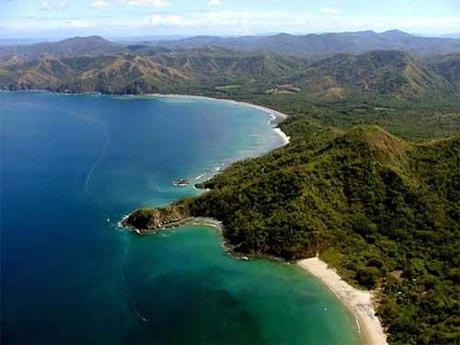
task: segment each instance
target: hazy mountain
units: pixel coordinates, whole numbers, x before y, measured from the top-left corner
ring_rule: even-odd
[[[36,60],[42,56],[51,56],[57,58],[61,58],[81,56],[96,56],[114,54],[118,54],[125,50],[123,46],[107,40],[98,36],[91,36],[87,37],[77,37],[55,42],[45,42],[27,45],[23,45],[6,47],[0,47],[0,62],[6,62],[11,59],[27,61],[31,61]]]
[[[318,59],[341,53],[360,54],[374,50],[399,50],[407,52],[414,56],[422,57],[456,53],[460,53],[460,39],[419,37],[396,30],[377,33],[371,31],[296,35],[284,34],[232,37],[197,36],[188,38],[164,40],[139,38],[138,40],[131,39],[124,44],[112,42],[98,36],[76,37],[60,41],[11,46],[0,46],[0,63],[4,63],[10,60],[17,61],[33,61],[44,55],[59,58],[90,56],[116,55],[126,51],[131,52],[151,54],[165,48],[170,49],[188,49],[209,47],[213,46],[238,51],[271,53],[279,55],[288,55]]]
[[[227,38],[208,36],[201,36],[166,42],[158,42],[160,46],[179,48],[193,48],[207,46],[214,46],[251,51],[268,51],[273,53],[313,57],[322,57],[338,53],[349,53],[358,54],[373,50],[402,50],[417,56],[427,56],[435,54],[444,54],[460,52],[460,40],[449,38],[434,38],[413,36],[398,30],[393,30],[380,33],[369,31],[299,35],[281,34],[267,36],[247,36],[232,38]]]

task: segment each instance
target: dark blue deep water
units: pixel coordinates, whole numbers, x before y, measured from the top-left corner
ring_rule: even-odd
[[[0,93],[1,291],[2,344],[344,344],[354,344],[358,342],[353,320],[330,292],[297,267],[263,260],[238,261],[225,254],[219,232],[205,227],[187,226],[154,236],[140,237],[119,228],[116,222],[136,207],[164,205],[183,196],[199,193],[191,187],[184,188],[174,187],[171,182],[174,178],[205,178],[233,160],[260,154],[280,145],[281,141],[268,124],[269,116],[261,111],[223,102],[191,99],[120,97],[89,95],[61,95],[38,93]]]

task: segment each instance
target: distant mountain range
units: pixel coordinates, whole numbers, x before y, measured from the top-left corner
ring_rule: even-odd
[[[86,56],[96,56],[117,54],[121,53],[125,50],[124,46],[107,40],[98,36],[91,36],[87,37],[76,37],[54,42],[45,42],[26,45],[8,46],[0,47],[0,63],[4,63],[10,60],[24,62],[36,60],[43,56],[51,56],[55,58],[64,58]]]
[[[26,60],[33,60],[44,54],[60,58],[68,57],[109,55],[135,51],[139,52],[162,48],[175,49],[186,49],[210,47],[216,47],[249,52],[267,52],[280,55],[289,55],[313,59],[318,59],[340,53],[360,54],[374,50],[400,50],[408,53],[416,57],[425,57],[455,53],[460,53],[460,39],[432,37],[419,37],[397,30],[393,30],[380,33],[370,31],[295,35],[281,33],[273,35],[231,37],[201,36],[180,39],[162,40],[155,39],[149,40],[143,39],[138,42],[130,38],[130,44],[115,43],[98,36],[77,37],[55,42],[47,42],[24,45],[0,47],[0,62],[16,57]]]
[[[93,91],[118,94],[137,94],[157,92],[169,92],[216,95],[225,96],[232,92],[268,94],[286,94],[301,93],[310,98],[333,101],[351,97],[390,97],[405,98],[430,97],[434,95],[459,95],[460,85],[460,40],[416,37],[399,31],[390,31],[379,34],[369,31],[365,32],[298,36],[284,35],[231,38],[198,37],[155,44],[118,44],[97,36],[71,38],[61,41],[9,47],[0,47],[0,88],[9,90],[42,89],[71,92],[88,92]]]
[[[266,36],[248,36],[232,38],[227,38],[208,36],[193,37],[180,40],[158,42],[157,45],[172,48],[195,48],[207,46],[212,46],[249,51],[264,51],[278,54],[299,56],[313,58],[318,58],[339,53],[346,53],[359,54],[373,50],[401,50],[416,56],[428,56],[460,52],[460,40],[451,38],[434,38],[414,36],[398,30],[392,30],[381,33],[370,31],[334,33],[299,35],[281,34]]]

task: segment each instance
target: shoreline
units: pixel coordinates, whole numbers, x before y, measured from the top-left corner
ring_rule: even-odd
[[[372,292],[363,290],[356,289],[343,280],[338,274],[323,261],[317,257],[300,260],[296,264],[312,275],[320,281],[333,292],[343,305],[352,313],[355,318],[359,334],[362,344],[367,345],[388,345],[386,334],[380,320],[375,314]]]
[[[288,115],[272,109],[262,106],[254,104],[248,102],[244,102],[228,99],[212,98],[214,97],[192,95],[170,94],[160,94],[155,93],[151,94],[139,95],[139,97],[145,97],[168,98],[189,99],[193,99],[213,101],[224,102],[232,104],[237,105],[243,106],[262,111],[272,116],[272,120],[276,120],[281,121],[287,119]],[[272,127],[273,131],[280,136],[283,142],[282,145],[283,146],[287,145],[290,141],[290,137],[285,134],[279,127]]]
[[[346,283],[337,273],[324,262],[318,258],[310,258],[297,261],[297,265],[323,283],[355,317],[358,333],[363,345],[388,345],[387,337],[379,319],[375,314],[371,292],[359,290]],[[246,102],[242,102],[229,99],[222,99],[203,96],[171,94],[118,95],[116,94],[110,94],[106,96],[171,98],[190,99],[196,99],[225,102],[260,110],[271,116],[270,125],[273,120],[283,121],[289,116],[282,113],[266,107]],[[176,228],[186,224],[197,226],[203,226],[216,229],[222,233],[223,228],[221,222],[212,218],[200,217],[191,217],[184,220],[170,224],[166,229]],[[91,92],[87,93],[61,93],[44,90],[22,90],[26,92],[46,92],[67,95],[105,95],[103,94]],[[280,136],[283,141],[282,147],[290,142],[290,137],[285,134],[279,127],[272,127],[272,130]],[[222,235],[223,239],[223,246],[230,255],[236,259],[240,258],[247,260],[246,256],[236,256],[231,247]],[[125,215],[117,224],[118,227],[134,232],[138,235],[142,235],[139,230],[125,226],[122,222],[130,215]],[[5,92],[16,92],[7,90]],[[204,173],[198,177],[203,177]]]
[[[244,106],[262,111],[274,117],[272,120],[277,118],[280,122],[287,119],[288,115],[272,109],[262,106],[247,102],[238,101],[230,99],[216,98],[206,96],[175,94],[162,94],[158,93],[140,94],[104,94],[96,91],[86,92],[73,92],[69,93],[38,89],[22,90],[6,90],[0,89],[0,92],[36,92],[51,93],[61,95],[90,95],[101,96],[124,97],[145,97],[168,98],[193,99],[225,102],[242,106]],[[290,137],[285,134],[279,127],[272,127],[272,128],[281,138],[283,142],[281,146],[287,145],[290,141]]]
[[[364,345],[388,345],[387,336],[379,318],[375,314],[372,292],[359,290],[353,287],[346,282],[331,268],[324,262],[317,258],[309,258],[298,261],[297,265],[312,275],[321,282],[338,298],[340,302],[355,318],[360,343]],[[289,116],[282,113],[266,107],[244,102],[227,99],[221,99],[203,96],[168,94],[148,94],[142,96],[164,98],[195,99],[214,101],[220,101],[260,110],[270,115],[269,125],[271,125],[273,120],[283,121]],[[223,236],[223,231],[222,223],[217,220],[210,218],[196,218],[192,217],[181,224],[200,225],[206,226],[219,230]],[[231,245],[222,237],[224,250],[234,258],[239,259],[243,258],[247,260],[247,256],[236,255]],[[290,142],[290,137],[285,134],[279,127],[271,127],[283,140],[283,146]]]

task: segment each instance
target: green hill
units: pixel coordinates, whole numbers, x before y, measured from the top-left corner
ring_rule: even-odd
[[[282,126],[293,139],[291,143],[262,157],[237,163],[201,186],[211,190],[201,196],[181,201],[162,211],[144,209],[134,212],[126,222],[133,227],[161,227],[190,216],[203,216],[215,218],[223,222],[225,236],[235,251],[247,255],[272,255],[290,260],[312,256],[319,252],[321,257],[338,269],[347,280],[369,288],[380,288],[382,293],[379,311],[389,331],[391,344],[451,344],[460,334],[459,317],[460,275],[460,137],[418,144],[405,141],[393,136],[377,126],[358,126],[348,130],[324,129],[304,120],[290,120]],[[174,219],[169,219],[169,214],[175,214]]]
[[[0,64],[0,88],[9,90],[44,89],[57,91],[86,92],[95,91],[112,94],[141,94],[154,92],[203,94],[236,98],[240,95],[287,94],[299,94],[306,99],[317,101],[334,102],[346,99],[358,99],[374,101],[380,98],[397,99],[442,99],[455,96],[458,81],[449,73],[457,69],[458,59],[446,63],[440,62],[432,68],[401,51],[374,51],[359,55],[340,54],[312,63],[308,60],[287,56],[247,53],[212,47],[208,48],[185,50],[155,50],[148,53],[128,53],[100,56],[86,56],[59,58],[52,56],[40,56],[35,60],[29,61],[17,57]]]
[[[64,58],[41,56],[35,60],[26,62],[22,59],[13,59],[0,65],[0,88],[12,90],[34,89],[38,88],[59,91],[84,92],[95,91],[112,94],[139,94],[157,92],[195,93],[231,84],[251,84],[264,83],[268,88],[272,81],[295,72],[307,65],[307,61],[296,58],[265,55],[244,54],[220,49],[200,49],[187,51],[164,51],[154,52],[150,55],[140,54],[122,54],[93,57],[87,56]],[[62,72],[56,76],[58,64]],[[50,64],[54,66],[43,67]]]
[[[340,54],[317,62],[311,65],[303,72],[289,79],[290,82],[312,93],[314,97],[319,97],[327,99],[339,99],[352,96],[379,97],[384,97],[388,96],[402,98],[426,96],[433,96],[434,94],[453,93],[453,87],[449,82],[422,63],[417,61],[405,53],[398,51],[373,51],[360,55]]]
[[[457,88],[457,94],[460,99],[460,54],[448,54],[450,55],[440,56],[430,59],[430,65],[432,69],[442,76]]]

